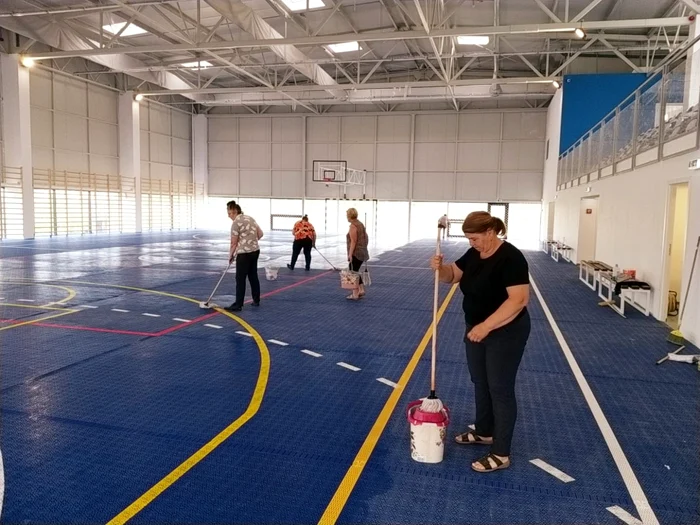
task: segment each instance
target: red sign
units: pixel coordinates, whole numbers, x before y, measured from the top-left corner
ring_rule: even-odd
[[[590,209],[586,209],[586,214],[592,214],[592,209],[588,208]]]

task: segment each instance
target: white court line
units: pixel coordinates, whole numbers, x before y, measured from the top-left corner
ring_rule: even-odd
[[[288,343],[281,341],[273,339],[269,339],[268,342],[270,342],[270,343],[282,346],[288,346]]]
[[[629,525],[643,525],[643,522],[639,520],[633,516],[625,510],[618,506],[613,506],[606,509],[612,513],[621,520]]]
[[[204,324],[204,326],[216,329],[222,329],[222,326],[211,324]]]
[[[98,307],[99,306],[85,305],[79,305],[78,308],[93,309],[97,309]]]
[[[36,302],[36,300],[24,299],[17,299],[18,302],[23,302],[32,303]]]
[[[129,310],[113,308],[112,311],[117,312],[124,313],[128,313],[129,311]]]
[[[641,486],[634,473],[614,433],[578,364],[562,333],[552,315],[531,274],[530,276],[531,285],[555,334],[561,348],[596,422],[611,453],[624,482],[644,525],[659,525],[658,520],[650,506]]]
[[[240,331],[236,331],[237,334],[249,337],[253,337],[253,335],[247,332]]]
[[[191,322],[191,320],[182,318],[173,318],[174,321],[183,322],[183,323],[187,323]]]
[[[314,357],[322,357],[322,354],[317,353],[306,349],[302,350],[301,351],[301,352]]]
[[[142,314],[143,316],[154,317],[162,317],[158,314],[144,313],[142,313]]]
[[[572,482],[576,480],[562,471],[540,459],[536,458],[537,459],[530,460],[530,463],[540,468],[565,483]]]
[[[397,388],[399,385],[396,383],[384,378],[377,378],[377,381],[381,382],[394,388]]]
[[[343,367],[352,371],[360,371],[361,369],[352,365],[342,362],[338,362],[337,365]]]

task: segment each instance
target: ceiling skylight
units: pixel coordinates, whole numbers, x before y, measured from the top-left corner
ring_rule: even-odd
[[[351,41],[353,42],[348,42],[332,44],[328,45],[328,48],[332,51],[338,53],[356,51],[360,49],[360,47],[357,41]]]
[[[300,11],[310,9],[325,7],[324,1],[320,0],[281,0],[291,11]]]
[[[140,35],[146,33],[146,30],[132,23],[119,35],[124,37]],[[119,22],[117,23],[109,24],[102,27],[107,32],[115,35],[120,32],[123,27],[128,23],[126,22]]]
[[[470,36],[458,36],[457,38],[458,44],[463,45],[481,45],[483,46],[488,44],[490,40],[489,36],[485,35],[484,36],[478,35],[472,35]]]
[[[198,62],[192,62],[182,63],[181,66],[186,68],[199,69],[203,69],[207,68],[212,67],[211,63],[207,61],[200,61]]]

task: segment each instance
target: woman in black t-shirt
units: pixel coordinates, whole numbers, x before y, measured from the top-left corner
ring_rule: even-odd
[[[458,444],[491,445],[490,453],[471,464],[476,472],[490,472],[510,466],[510,449],[517,413],[515,382],[517,372],[530,331],[530,319],[526,308],[529,297],[529,277],[527,261],[519,249],[498,237],[506,234],[504,222],[486,212],[472,212],[465,220],[462,228],[471,245],[470,249],[457,261],[448,265],[443,264],[442,256],[433,256],[430,267],[439,271],[440,281],[459,284],[464,295],[463,306],[467,328],[465,338],[467,360],[471,378],[475,388],[476,419],[474,431],[467,431],[455,437]]]

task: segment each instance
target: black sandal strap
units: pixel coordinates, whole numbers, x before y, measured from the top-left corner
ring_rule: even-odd
[[[495,470],[502,466],[505,462],[501,460],[493,454],[489,454],[475,461],[484,467],[484,471],[488,471]],[[492,466],[489,460],[493,460],[496,466]]]

